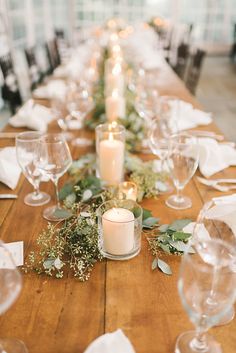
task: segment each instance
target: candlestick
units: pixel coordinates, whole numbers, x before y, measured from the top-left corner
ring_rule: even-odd
[[[122,208],[113,208],[108,210],[103,214],[102,219],[103,235],[104,247],[108,253],[115,255],[123,255],[129,253],[133,249],[134,245],[134,214],[130,211],[126,209]]]
[[[141,248],[142,213],[142,208],[135,202],[131,200],[111,200],[103,203],[97,210],[98,220],[99,240],[98,244],[101,252],[105,257],[112,259],[123,260],[131,258],[137,255]]]
[[[137,186],[135,183],[128,181],[128,182],[126,181],[120,184],[119,183],[118,192],[118,197],[121,199],[127,199],[136,201],[137,197]]]
[[[121,118],[125,117],[125,115],[126,105],[124,97],[120,96],[119,95],[117,90],[116,90],[112,92],[112,95],[106,98],[105,102],[106,116],[109,122],[110,121],[111,122],[116,120],[117,118]]]
[[[106,183],[112,185],[120,183],[123,179],[124,175],[124,163],[125,141],[125,128],[122,126],[115,123],[110,124],[106,124],[100,125],[96,128],[96,146],[97,158],[98,174],[101,179]]]

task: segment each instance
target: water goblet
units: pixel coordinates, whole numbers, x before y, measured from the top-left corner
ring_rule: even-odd
[[[17,160],[21,168],[24,175],[34,188],[34,192],[29,194],[25,196],[24,201],[26,205],[33,206],[40,206],[45,204],[49,202],[51,198],[48,194],[39,190],[40,183],[42,180],[42,174],[38,168],[35,162],[37,157],[37,151],[39,143],[42,133],[33,131],[29,131],[27,132],[23,132],[17,135],[16,140],[16,148]]]
[[[190,198],[182,195],[182,191],[186,185],[190,180],[194,174],[198,166],[199,154],[199,150],[198,146],[197,139],[192,136],[185,133],[181,133],[173,135],[169,138],[167,161],[170,172],[170,175],[173,181],[175,187],[177,191],[177,195],[172,195],[166,200],[166,204],[168,207],[180,210],[189,208],[192,206],[192,202]]]
[[[181,301],[191,321],[197,330],[182,333],[177,339],[175,349],[175,353],[221,353],[222,351],[218,342],[211,336],[207,333],[208,329],[216,325],[229,309],[232,305],[235,299],[235,274],[232,268],[235,266],[236,254],[234,249],[221,239],[212,239],[194,243],[195,254],[185,253],[182,259],[178,283],[178,288]]]
[[[149,146],[153,154],[159,157],[161,164],[160,168],[161,172],[165,172],[165,162],[167,157],[168,151],[168,141],[169,137],[173,134],[173,128],[171,125],[169,120],[167,119],[159,118],[159,117],[154,120],[153,121],[150,127],[148,137]],[[169,183],[165,182],[164,188],[159,192],[164,193],[171,192],[173,189]]]
[[[3,242],[0,241],[0,299],[0,313],[3,314],[8,310],[18,297],[22,287],[22,281],[21,276],[15,265],[11,255],[8,251]],[[0,339],[0,353],[26,353],[28,352],[23,342],[16,339],[6,338],[4,339]]]
[[[56,197],[57,203],[56,205],[45,209],[43,213],[44,218],[50,221],[59,221],[68,217],[62,212],[63,208],[60,205],[58,187],[58,181],[61,176],[66,172],[72,163],[72,159],[70,151],[66,141],[62,134],[47,134],[41,137],[38,150],[38,157],[37,164],[39,169],[47,176],[51,179],[55,186]]]
[[[219,204],[219,205],[214,202],[214,200],[211,200],[205,204],[199,214],[193,231],[193,241],[196,242],[202,241],[204,239],[221,239],[225,241],[228,245],[234,249],[236,249],[236,205],[232,203]],[[217,324],[217,326],[226,324],[233,320],[235,313],[234,306],[231,306],[229,310],[221,319]],[[236,273],[236,267],[235,270]]]

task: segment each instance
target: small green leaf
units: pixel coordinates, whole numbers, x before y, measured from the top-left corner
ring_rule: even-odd
[[[165,233],[167,230],[169,226],[169,224],[165,224],[163,225],[162,225],[159,227],[158,228],[161,233]]]
[[[91,216],[91,214],[87,212],[82,212],[81,211],[80,216],[86,218]]]
[[[160,259],[158,259],[158,266],[160,270],[164,273],[168,275],[172,275],[172,272],[170,267],[167,263]]]
[[[152,212],[150,210],[144,209],[143,210],[143,220],[148,219],[146,218],[152,217]]]
[[[93,195],[92,191],[89,189],[87,189],[83,192],[82,201],[84,201],[84,202],[89,200]]]
[[[159,259],[155,258],[152,263],[152,267],[151,265],[152,270],[155,270],[158,266],[158,260]]]
[[[156,224],[158,223],[159,219],[154,217],[148,217],[150,218],[146,218],[143,222],[143,227],[146,228],[151,228]]]
[[[55,259],[53,258],[50,258],[46,259],[43,263],[44,270],[45,269],[50,269],[54,264]]]
[[[179,219],[181,220],[177,220],[170,224],[169,227],[170,230],[179,231],[180,231],[187,225],[193,221],[189,219]]]
[[[59,198],[60,200],[64,200],[67,196],[73,192],[73,184],[69,183],[67,183],[60,189],[59,194]]]
[[[177,251],[184,252],[193,253],[195,252],[193,248],[187,244],[182,241],[171,241],[169,242],[171,246],[175,248]]]
[[[186,240],[192,236],[192,234],[191,233],[187,233],[179,231],[178,232],[174,232],[172,235],[172,239],[175,241],[182,240]]]
[[[64,217],[64,219],[68,218],[72,216],[72,212],[69,211],[65,209],[57,209],[55,210],[53,215],[56,217],[63,219]]]

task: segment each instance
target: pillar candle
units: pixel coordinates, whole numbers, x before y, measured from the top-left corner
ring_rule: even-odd
[[[115,121],[116,119],[120,117],[121,118],[125,117],[126,103],[124,97],[120,96],[117,91],[113,91],[111,96],[107,97],[105,101],[105,103],[106,115],[109,122]]]
[[[99,144],[99,170],[100,178],[109,184],[115,184],[119,183],[123,180],[124,168],[124,157],[125,145],[123,141],[113,139],[112,133],[110,133],[108,139],[102,140]]]
[[[111,254],[116,255],[124,255],[129,253],[133,249],[134,245],[134,217],[133,213],[129,210],[122,208],[113,208],[108,210],[103,214],[102,218],[102,222],[103,238],[105,251]]]

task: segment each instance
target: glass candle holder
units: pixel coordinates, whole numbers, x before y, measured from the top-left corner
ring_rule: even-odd
[[[121,199],[126,199],[136,201],[137,199],[137,192],[138,194],[137,186],[134,182],[126,181],[124,182],[119,184],[118,189],[118,198]]]
[[[98,226],[99,238],[98,243],[100,251],[104,257],[115,260],[125,260],[133,258],[140,252],[141,248],[142,218],[142,209],[134,200],[111,200],[103,203],[97,210],[98,220]]]
[[[96,127],[96,145],[97,167],[97,175],[105,184],[110,185],[116,185],[123,181],[124,177],[124,166],[125,144],[125,127],[114,122],[110,124],[102,124]]]

